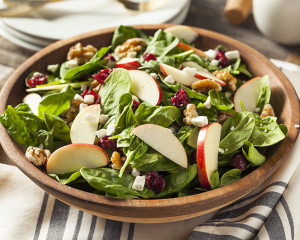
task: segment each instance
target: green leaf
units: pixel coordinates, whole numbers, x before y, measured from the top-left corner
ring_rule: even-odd
[[[46,130],[40,129],[34,134],[38,140],[39,144],[38,145],[40,146],[42,144],[44,148],[45,149],[49,149],[51,153],[52,152],[56,149],[55,147],[55,143],[53,139],[53,137],[50,132]]]
[[[149,148],[141,157],[137,158],[130,162],[132,168],[137,168],[143,165],[152,163],[157,161],[164,156],[152,148]]]
[[[225,111],[231,109],[234,105],[228,98],[227,100],[226,94],[220,91],[216,91],[212,89],[209,92],[210,99],[213,107],[218,108],[216,109]]]
[[[38,116],[43,119],[44,117],[44,112],[53,115],[57,116],[63,112],[70,104],[70,100],[73,99],[76,93],[72,88],[70,85],[68,85],[58,93],[54,93],[44,98],[40,103],[38,107]]]
[[[215,189],[218,188],[220,183],[219,174],[218,170],[216,169],[210,178],[210,187],[211,189]]]
[[[70,129],[66,123],[59,117],[45,113],[44,112],[44,116],[45,122],[51,134],[57,139],[67,142],[71,143],[70,134]]]
[[[246,65],[240,65],[236,71],[237,71],[244,74],[249,77],[252,78],[252,74],[247,70]]]
[[[130,84],[131,80],[127,70],[122,68],[118,68],[113,71],[105,81],[101,88],[99,92],[99,94],[101,97],[101,105],[103,109],[103,114],[114,115],[118,108],[118,103],[121,96],[125,93],[129,93],[130,89]]]
[[[245,141],[245,143],[242,149],[244,155],[249,162],[255,166],[259,166],[263,164],[265,162],[266,158],[266,157],[260,154],[256,149],[252,143],[248,141]]]
[[[260,79],[260,93],[256,106],[258,108],[260,108],[260,111],[259,113],[260,115],[265,105],[269,103],[270,99],[271,93],[269,82],[269,76],[267,75]]]
[[[239,169],[235,169],[237,168],[233,169],[227,172],[222,175],[219,187],[222,187],[230,184],[240,179],[241,177],[242,171]]]
[[[61,183],[66,185],[67,184],[71,182],[81,182],[85,181],[82,177],[81,179],[81,175],[80,171],[76,172],[69,173],[57,174],[48,174],[48,176]]]
[[[211,108],[209,109],[208,109],[205,107],[204,107],[203,103],[199,103],[196,109],[197,112],[199,116],[207,116],[209,122],[215,122],[215,118],[217,117],[217,114],[215,110]]]

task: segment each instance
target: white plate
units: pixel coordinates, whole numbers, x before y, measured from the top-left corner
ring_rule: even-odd
[[[153,11],[140,13],[136,14],[129,11],[120,3],[110,0],[91,0],[87,1],[81,0],[72,0],[68,1],[64,1],[48,4],[43,8],[27,16],[15,18],[4,18],[2,19],[4,23],[14,29],[24,33],[39,37],[46,38],[53,40],[57,40],[77,35],[89,31],[121,25],[148,24],[158,24],[167,22],[180,13],[189,0],[172,0],[163,7]]]

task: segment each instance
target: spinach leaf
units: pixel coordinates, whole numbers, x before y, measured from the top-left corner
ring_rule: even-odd
[[[148,36],[141,31],[133,27],[120,25],[115,31],[112,40],[112,50],[114,50],[117,46],[122,44],[127,40],[131,38],[138,38],[136,37],[142,38],[146,40],[148,39]]]
[[[45,113],[44,112],[44,116],[45,122],[51,134],[52,135],[57,139],[67,142],[71,143],[70,134],[70,129],[66,123],[59,117]]]
[[[165,184],[166,182],[165,188],[163,191],[155,195],[154,198],[160,198],[170,194],[174,194],[174,193],[178,192],[193,180],[197,175],[197,166],[195,163],[194,165],[190,166],[186,169],[182,170],[181,172],[177,173],[170,174],[165,177]]]
[[[85,182],[85,181],[82,177],[81,179],[81,175],[80,171],[76,172],[67,173],[59,174],[48,174],[48,176],[57,181],[63,184],[67,184],[71,182]]]
[[[130,195],[135,197],[144,198],[154,197],[154,192],[145,187],[142,191],[137,191],[132,188],[135,178],[130,175],[131,174],[123,173],[123,177],[119,177],[119,171],[114,169],[106,168],[102,168],[92,169],[84,167],[80,169],[81,174],[86,181],[93,187],[99,190],[104,191],[115,197],[121,197],[125,195]]]
[[[215,189],[218,188],[220,183],[219,174],[218,170],[216,169],[210,178],[210,187],[211,189]]]
[[[260,111],[259,113],[260,115],[265,105],[269,103],[271,94],[271,92],[269,84],[269,79],[268,74],[260,79],[260,85],[261,89],[260,90],[260,94],[257,102],[256,107],[260,108]]]
[[[225,111],[231,109],[234,105],[231,101],[227,99],[226,94],[220,91],[210,90],[209,92],[209,96],[213,107],[218,108],[216,109]]]
[[[163,156],[157,160],[154,162],[147,164],[142,165],[138,167],[135,167],[139,170],[145,172],[149,172],[153,170],[158,171],[177,172],[179,172],[185,169],[174,162]],[[157,156],[159,156],[158,154]]]
[[[39,144],[37,145],[40,146],[42,144],[45,149],[49,149],[51,153],[52,152],[56,149],[53,137],[50,132],[46,130],[40,129],[34,134],[35,136],[38,140]]]
[[[152,124],[161,125],[159,126],[167,127],[173,122],[178,120],[178,119],[181,115],[181,110],[173,106],[154,106],[148,103],[144,102],[143,101],[138,108],[135,113],[135,118],[137,122],[138,125],[147,124],[151,123]]]
[[[223,174],[223,177],[222,175],[219,187],[222,187],[230,184],[240,179],[241,177],[242,171],[240,169],[234,168],[236,169],[233,169]]]
[[[117,139],[117,147],[129,147],[130,145],[133,141],[135,137],[135,135],[131,132],[132,130],[135,126],[132,126],[125,129],[119,134],[109,138],[112,139]]]
[[[160,71],[160,63],[163,63],[173,67],[175,67],[175,59],[174,57],[166,56],[161,56],[163,57],[158,57],[157,60],[151,60],[144,63],[143,66],[140,67],[139,70],[144,70],[142,71],[149,70],[152,72],[159,73]]]
[[[132,168],[137,168],[143,165],[152,163],[157,161],[164,156],[152,148],[149,148],[142,156],[130,162]]]
[[[185,127],[181,127],[180,129],[175,135],[179,140],[182,143],[187,139],[196,128],[195,127],[187,126],[183,126]]]
[[[255,166],[259,166],[263,164],[265,162],[266,158],[266,157],[260,154],[256,149],[252,143],[248,141],[245,141],[245,143],[242,149],[243,153],[246,158],[251,164]]]
[[[247,70],[246,65],[242,64],[244,65],[240,65],[236,70],[237,71],[244,74],[249,77],[251,78],[252,76],[252,74]]]
[[[209,122],[215,122],[215,120],[217,116],[217,114],[215,110],[211,108],[209,109],[208,109],[205,107],[204,107],[203,103],[199,103],[196,109],[197,112],[199,116],[207,116]]]
[[[129,93],[131,80],[127,70],[122,68],[118,68],[113,71],[105,81],[101,88],[99,92],[99,94],[101,97],[101,105],[103,109],[103,113],[112,116],[110,115],[116,114],[115,113],[118,108],[118,102],[121,96],[125,93]]]
[[[180,197],[192,195],[198,194],[203,192],[207,192],[209,190],[200,188],[200,184],[199,179],[198,177],[195,177],[192,181],[183,188],[180,191],[179,189],[178,197]]]
[[[53,75],[48,76],[47,81],[48,85],[49,85],[54,82],[58,80],[57,79],[61,78],[60,77],[60,71],[61,65],[60,67],[59,63],[56,69],[52,74]]]
[[[47,130],[45,122],[33,113],[28,105],[24,103],[22,103],[13,108],[12,106],[8,105],[2,116],[0,116],[0,121],[10,136],[17,142],[22,145],[26,147],[33,146],[39,146],[39,141],[35,134],[38,130],[42,129]]]
[[[57,116],[63,112],[70,104],[70,100],[73,99],[76,93],[70,85],[68,85],[58,93],[54,93],[44,98],[40,103],[38,107],[38,116],[43,119],[44,117],[44,112],[53,115]]]
[[[243,146],[244,142],[248,140],[254,128],[255,122],[255,120],[252,113],[248,112],[243,112],[237,113],[237,114],[230,118],[223,124],[221,134],[221,140],[219,146],[219,147],[225,151],[222,155],[226,155],[231,153]]]

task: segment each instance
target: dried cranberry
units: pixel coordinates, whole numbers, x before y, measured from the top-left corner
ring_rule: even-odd
[[[104,59],[108,59],[108,60],[116,62],[114,61],[116,61],[113,55],[112,54],[108,54],[105,58],[104,56]]]
[[[146,180],[145,182],[147,187],[153,191],[154,192],[158,193],[162,191],[165,187],[165,181],[162,175],[158,174],[155,170],[153,170],[146,175]]]
[[[108,136],[103,136],[105,137],[100,138],[98,144],[101,148],[109,149],[113,149],[116,150],[117,148],[117,140],[113,139],[108,139]]]
[[[241,153],[237,153],[231,158],[230,163],[230,164],[232,167],[240,169],[242,171],[244,171],[246,169],[247,165],[247,161],[243,154]]]
[[[197,151],[194,151],[191,155],[191,163],[192,165],[197,163],[196,154]]]
[[[218,52],[216,57],[214,58],[219,61],[218,67],[223,68],[225,68],[229,66],[230,64],[230,62],[225,55],[225,52],[227,52],[223,49],[217,49]]]
[[[96,74],[92,75],[92,77],[100,83],[103,84],[106,78],[112,73],[114,69],[112,68],[108,69],[105,69],[101,70]]]
[[[141,103],[135,100],[133,102],[132,109],[134,113],[135,113],[135,112]]]
[[[37,86],[35,85],[40,85],[48,83],[47,82],[47,76],[45,75],[39,75],[37,76],[32,76],[27,82],[27,83],[30,87],[34,88]]]
[[[81,95],[83,99],[85,97],[83,96],[89,95],[93,95],[94,97],[94,104],[99,104],[101,99],[99,95],[98,94],[97,95],[95,91],[91,90],[85,90]]]
[[[174,97],[171,98],[173,106],[178,107],[178,108],[186,105],[190,102],[190,99],[187,93],[184,89],[180,89],[175,93]]]
[[[145,61],[156,60],[156,58],[153,54],[147,53],[146,52],[143,56],[143,57]]]

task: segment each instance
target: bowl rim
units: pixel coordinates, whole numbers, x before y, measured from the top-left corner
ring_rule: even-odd
[[[198,194],[179,198],[161,199],[116,199],[85,192],[59,183],[49,177],[26,159],[24,154],[19,148],[15,149],[15,143],[0,123],[0,129],[1,143],[3,148],[6,153],[19,169],[38,185],[43,185],[49,190],[54,190],[60,192],[65,198],[58,198],[63,201],[68,197],[75,198],[81,202],[86,202],[100,204],[106,207],[114,207],[149,208],[153,209],[164,207],[172,207],[184,205],[193,205],[204,201],[206,205],[213,199],[231,198],[237,190],[237,186],[242,184],[241,197],[256,188],[261,182],[262,177],[267,178],[282,164],[293,147],[300,129],[292,128],[293,124],[299,124],[299,114],[291,115],[291,123],[288,127],[289,131],[288,135],[279,148],[285,150],[280,152],[281,158],[279,161],[275,161],[272,156],[265,163],[249,174],[235,182],[221,188]],[[83,39],[93,37],[101,34],[110,33],[114,31],[117,27],[112,27],[81,34],[71,38],[61,40],[50,45],[35,54],[28,59],[12,74],[3,87],[0,96],[0,113],[2,115],[7,106],[7,102],[10,91],[21,75],[34,63],[51,52],[56,49]],[[292,93],[290,97],[297,103],[293,108],[293,112],[300,112],[299,101],[296,91],[284,74],[263,55],[249,46],[230,37],[212,31],[194,27],[190,27],[200,35],[205,36],[209,35],[209,37],[216,39],[220,38],[224,41],[236,46],[237,45],[245,49],[244,54],[251,54],[252,57],[261,59],[262,67],[268,67],[277,76],[285,82],[285,86],[288,91]],[[156,25],[132,25],[141,30],[162,29],[176,25],[170,24],[160,24]],[[17,151],[11,151],[12,148]]]

